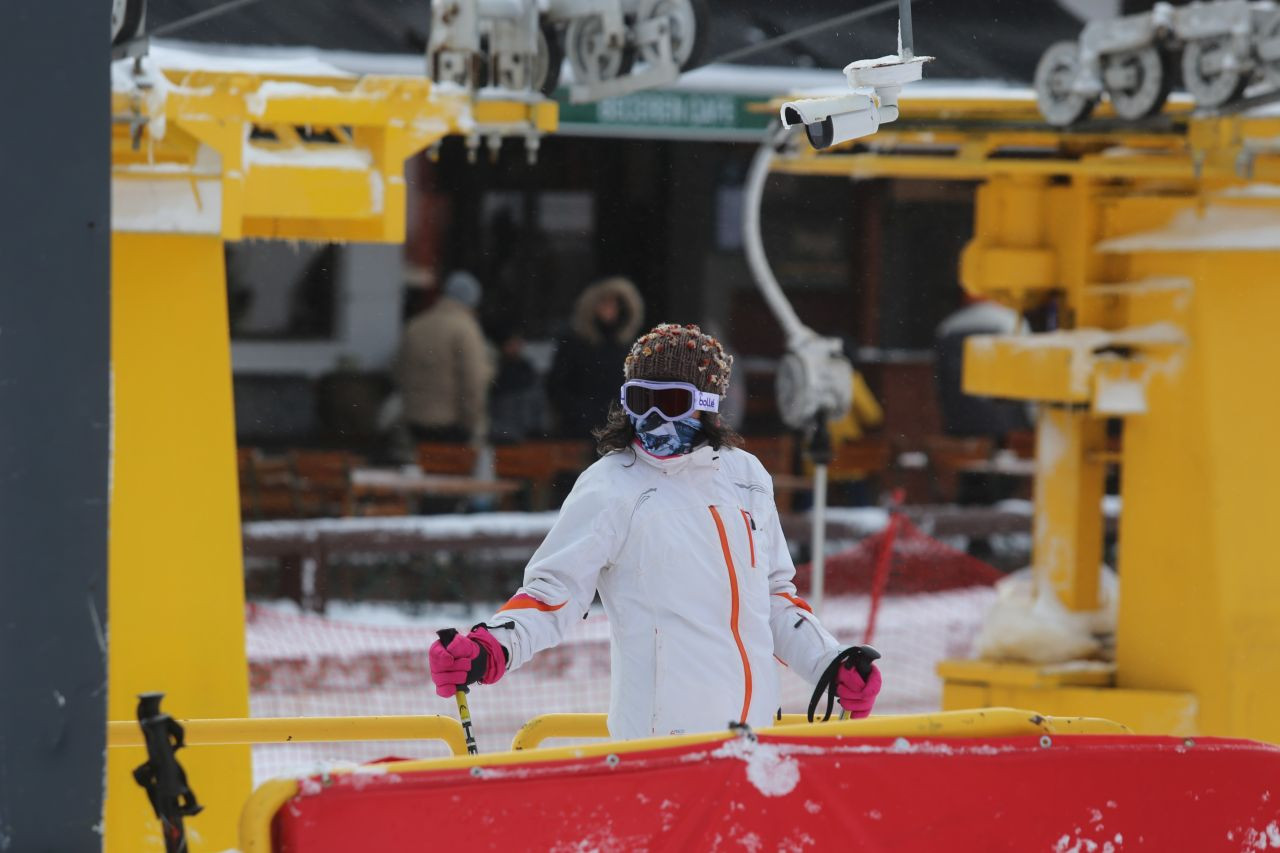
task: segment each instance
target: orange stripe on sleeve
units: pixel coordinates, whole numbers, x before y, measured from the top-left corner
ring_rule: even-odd
[[[774,594],[786,599],[792,604],[810,613],[814,613],[811,607],[808,602],[801,598],[784,592]]]
[[[564,607],[567,602],[553,605],[544,602],[526,593],[518,593],[500,608],[498,612],[523,609],[534,609],[544,612],[554,612]]]

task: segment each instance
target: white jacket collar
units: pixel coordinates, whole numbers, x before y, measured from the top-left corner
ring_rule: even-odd
[[[713,449],[709,444],[705,444],[688,453],[667,457],[660,457],[650,454],[636,441],[632,446],[638,458],[667,474],[674,474],[687,469],[702,469],[719,470],[721,451]]]

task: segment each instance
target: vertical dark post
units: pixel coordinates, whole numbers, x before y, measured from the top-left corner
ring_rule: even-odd
[[[102,847],[106,687],[107,500],[110,429],[109,385],[110,333],[110,165],[109,2],[88,0],[76,4],[29,2],[6,5],[4,47],[0,54],[0,100],[7,116],[0,124],[0,419],[0,751],[0,850],[90,850]]]
[[[911,8],[911,0],[899,0],[899,34],[901,45],[901,59],[905,61],[913,58],[913,34]]]

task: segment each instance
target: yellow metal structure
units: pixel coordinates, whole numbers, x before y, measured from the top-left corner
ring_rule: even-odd
[[[189,747],[240,744],[367,741],[372,740],[443,740],[454,755],[467,754],[462,726],[457,719],[436,715],[414,716],[390,716],[197,719],[179,721],[184,729],[185,745]],[[144,743],[140,726],[134,721],[113,721],[108,723],[107,744],[109,748],[142,747]]]
[[[114,435],[109,551],[109,720],[132,720],[138,692],[165,691],[165,709],[177,717],[201,717],[214,727],[249,714],[224,241],[257,238],[327,241],[403,241],[405,224],[404,160],[451,133],[487,140],[513,135],[532,140],[556,127],[557,107],[546,100],[474,100],[466,93],[439,94],[422,78],[288,74],[164,69],[146,58],[113,66],[112,209],[112,349],[114,384]],[[236,816],[251,788],[250,748],[240,739],[183,754],[183,760],[206,810],[188,823],[193,851],[222,851],[236,845]],[[106,850],[124,853],[163,848],[158,822],[130,771],[145,760],[145,749],[123,745],[108,752]]]
[[[967,100],[962,91],[936,98],[905,91],[899,120],[873,137],[828,154],[799,150],[777,162],[775,169],[798,174],[978,181],[974,235],[962,256],[960,278],[967,291],[1025,309],[1053,300],[1061,330],[1021,337],[973,337],[966,346],[965,387],[969,392],[1039,402],[1034,560],[1036,578],[1073,611],[1097,605],[1102,521],[1099,503],[1106,464],[1120,463],[1124,496],[1119,535],[1120,594],[1116,663],[1105,684],[1068,678],[1048,668],[953,661],[942,666],[945,707],[1011,703],[1062,713],[1104,713],[1145,732],[1204,733],[1280,741],[1280,621],[1275,618],[1280,592],[1271,522],[1280,512],[1274,484],[1280,475],[1280,398],[1270,390],[1280,345],[1274,326],[1280,311],[1280,188],[1280,118],[1265,112],[1205,118],[1174,110],[1139,130],[1104,121],[1078,129],[1056,130],[1041,125],[1032,96]],[[1123,448],[1117,456],[1104,446],[1107,418],[1123,419]]]
[[[1126,726],[1110,720],[1091,717],[1048,717],[1033,711],[1010,708],[984,708],[909,715],[885,716],[810,724],[803,718],[794,722],[784,721],[785,734],[808,737],[909,738],[999,738],[1043,735],[1131,733]],[[574,758],[624,754],[704,743],[710,745],[742,736],[734,731],[658,737],[578,746],[534,749],[541,740],[550,737],[599,737],[605,714],[550,714],[531,720],[521,731],[524,745],[502,753],[400,762],[393,765],[397,771],[409,772],[550,762]],[[280,807],[299,792],[299,782],[293,779],[274,779],[259,787],[245,804],[240,823],[240,853],[271,853],[271,820]]]
[[[1035,712],[994,705],[982,705],[960,710],[924,714],[879,716],[858,720],[809,721],[805,714],[783,714],[774,724],[775,728],[785,727],[851,725],[858,736],[872,737],[895,736],[996,737],[1046,733],[1106,734],[1130,732],[1126,726],[1109,720],[1083,716],[1067,717],[1047,717]],[[560,738],[591,739],[608,739],[607,715],[602,713],[550,713],[531,718],[517,733],[512,743],[512,752],[535,749],[545,740]],[[800,733],[811,734],[813,730],[805,727]]]
[[[239,519],[223,243],[218,236],[115,234],[112,249],[112,353],[114,409],[108,591],[109,613],[108,718],[132,720],[140,692],[164,690],[168,710],[211,717],[246,717],[249,711]],[[146,760],[146,749],[135,747],[107,751],[106,843],[108,851],[164,850],[157,819],[131,771]],[[222,745],[182,757],[191,778],[203,780],[197,792],[210,815],[235,814],[252,783],[249,747]],[[202,849],[225,850],[236,843],[232,822],[195,818],[192,823]]]

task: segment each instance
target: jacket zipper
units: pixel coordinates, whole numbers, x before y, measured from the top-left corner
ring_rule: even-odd
[[[754,545],[753,529],[754,523],[749,513],[744,509],[739,509],[743,518],[750,547],[750,564],[752,568],[756,568],[756,557]]]
[[[724,522],[713,504],[709,509],[717,529],[729,579],[731,598],[730,629],[741,658],[744,674],[744,700],[739,722],[746,724],[752,694],[752,674],[745,647],[741,638],[738,625],[740,604],[737,579]]]

